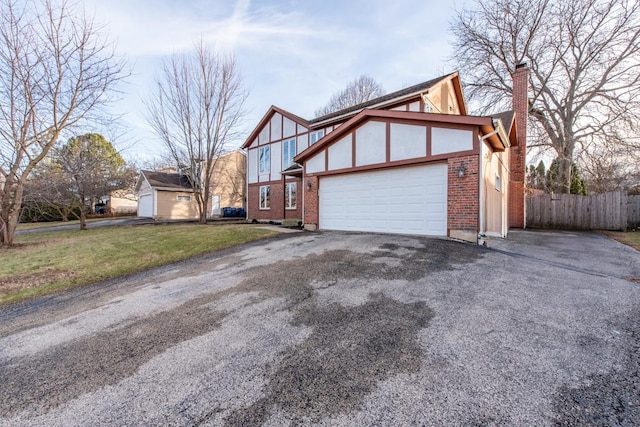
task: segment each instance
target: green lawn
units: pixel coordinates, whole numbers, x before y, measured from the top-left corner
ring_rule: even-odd
[[[85,230],[58,231],[16,236],[17,247],[0,249],[0,305],[127,274],[166,264],[221,249],[274,235],[276,232],[249,225],[162,224],[158,225],[111,227]]]
[[[80,220],[70,220],[68,221],[57,221],[45,222],[23,223],[19,223],[17,226],[17,230],[29,230],[39,228],[49,228],[58,226],[69,225],[76,225],[79,227]],[[107,219],[113,219],[108,217],[103,218],[97,218],[87,219],[87,222],[90,222]]]
[[[607,235],[607,236],[616,240],[624,244],[632,247],[639,251],[640,251],[640,231],[620,232],[607,231],[603,233]]]

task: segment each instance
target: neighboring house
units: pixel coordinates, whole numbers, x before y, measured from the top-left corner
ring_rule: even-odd
[[[236,150],[219,158],[214,166],[211,194],[212,196],[213,215],[222,215],[221,208],[228,207],[245,207],[246,187],[246,154],[241,150]]]
[[[134,214],[137,212],[138,204],[138,196],[132,192],[130,188],[127,190],[120,190],[114,191],[108,196],[104,198],[105,205],[109,213],[121,214],[128,213]]]
[[[514,74],[514,111],[484,117],[468,115],[458,73],[454,73],[410,87],[322,117],[306,120],[272,105],[242,147],[248,150],[248,219],[262,221],[301,220],[306,229],[343,230],[443,236],[475,242],[483,235],[506,236],[509,227],[524,227],[524,179],[525,169],[528,68],[520,64]]]
[[[138,195],[138,216],[159,219],[199,219],[197,203],[192,187],[186,175],[176,172],[155,172],[142,170],[134,189]],[[207,217],[221,215],[223,207],[244,207],[245,194],[246,158],[242,151],[237,150],[217,158],[213,173],[210,206],[207,213]]]

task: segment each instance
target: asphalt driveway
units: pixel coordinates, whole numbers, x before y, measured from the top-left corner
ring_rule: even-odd
[[[597,234],[518,231],[506,241],[490,240],[488,249],[439,239],[334,232],[290,234],[114,281],[0,309],[0,425],[505,425],[636,425],[640,424],[640,253]]]

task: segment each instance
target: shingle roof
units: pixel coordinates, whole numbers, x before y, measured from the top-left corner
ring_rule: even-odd
[[[168,188],[187,189],[191,191],[192,187],[186,175],[175,173],[156,172],[143,170],[141,172],[152,187],[161,187]]]
[[[515,117],[515,112],[512,110],[508,110],[510,111],[506,111],[498,113],[492,114],[492,117],[501,120],[505,129],[507,133],[509,133]]]
[[[309,120],[309,124],[313,124],[325,121],[335,117],[339,117],[351,113],[355,113],[370,106],[388,101],[418,92],[426,90],[430,88],[442,80],[456,73],[451,73],[422,83],[421,83],[393,92],[347,108]]]

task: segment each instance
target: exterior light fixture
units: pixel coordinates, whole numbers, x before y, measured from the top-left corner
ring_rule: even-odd
[[[312,187],[311,181],[307,181],[306,183],[306,187],[307,191],[311,191]]]
[[[457,171],[458,171],[458,177],[462,178],[462,176],[463,178],[467,169],[465,164],[466,163],[462,162],[459,167]]]

